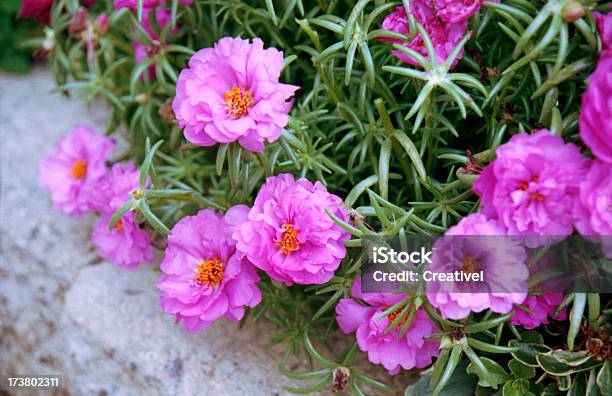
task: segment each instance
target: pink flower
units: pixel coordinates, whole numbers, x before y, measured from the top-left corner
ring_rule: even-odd
[[[612,192],[612,174],[609,169],[611,165],[595,159],[591,164],[590,168],[580,186],[580,192],[574,208],[575,226],[579,233],[586,236],[607,236],[601,240],[605,252],[608,257],[612,257],[612,245],[611,241],[612,231]],[[593,238],[596,240],[600,238]]]
[[[433,357],[439,356],[439,342],[427,339],[439,330],[423,310],[419,308],[409,329],[402,337],[398,337],[402,322],[391,332],[385,335],[385,330],[402,312],[402,308],[386,317],[378,318],[384,311],[406,297],[406,295],[386,293],[361,293],[361,281],[358,277],[353,284],[352,291],[353,298],[363,300],[366,304],[361,304],[353,299],[347,298],[341,299],[336,307],[337,321],[342,331],[346,334],[356,332],[356,337],[360,350],[368,353],[368,360],[375,364],[381,364],[392,374],[397,374],[401,368],[409,370],[415,367],[422,368],[430,365]]]
[[[268,179],[257,195],[255,202],[248,215],[248,220],[236,228],[233,236],[237,243],[237,249],[245,254],[254,265],[263,270],[273,279],[288,284],[320,284],[330,281],[346,252],[343,241],[349,239],[349,234],[335,223],[327,214],[326,210],[345,221],[349,220],[347,211],[340,197],[329,193],[319,181],[314,184],[305,179],[294,180],[291,174],[282,174]]]
[[[177,84],[176,95],[173,101],[173,109],[180,126],[184,129],[185,138],[197,146],[209,146],[219,143],[228,143],[237,141],[248,150],[260,152],[264,149],[264,140],[272,142],[278,139],[288,122],[288,114],[292,104],[289,100],[299,87],[278,82],[283,63],[283,53],[273,48],[263,49],[263,41],[255,38],[251,44],[247,39],[224,37],[212,48],[205,48],[193,55],[189,62],[189,67],[181,71]]]
[[[162,48],[162,44],[156,41],[160,39],[160,37],[153,28],[149,19],[149,15],[154,9],[145,8],[143,11],[143,18],[141,24],[143,28],[154,42],[144,45],[133,39],[132,44],[134,51],[135,64],[139,64],[150,58],[154,58]],[[156,22],[160,29],[164,30],[171,21],[171,10],[164,7],[157,7],[155,10],[155,16]],[[151,64],[147,69],[147,73],[150,79],[156,79],[156,68],[155,64]],[[175,33],[177,29],[177,26],[170,29],[169,33]],[[141,79],[144,79],[144,75],[141,75]]]
[[[520,325],[527,329],[532,329],[549,323],[548,317],[553,317],[555,310],[561,303],[564,297],[563,293],[558,292],[556,293],[548,293],[537,295],[528,296],[522,304],[528,308],[532,313],[518,307],[509,321],[514,325]],[[566,313],[563,309],[555,319],[556,320],[566,320]]]
[[[134,10],[138,10],[138,0],[113,0],[113,4],[116,10],[123,8],[128,8]],[[165,0],[143,0],[143,9],[152,8],[162,3]]]
[[[436,8],[438,17],[448,23],[455,23],[464,22],[479,11],[485,0],[434,0],[434,7]],[[499,2],[499,0],[491,0],[494,2]]]
[[[78,216],[92,211],[89,202],[92,191],[96,189],[99,181],[107,173],[106,164],[114,144],[113,140],[97,133],[92,127],[85,125],[77,125],[70,134],[61,138],[58,148],[47,153],[39,165],[39,183],[46,190],[51,193],[54,208],[62,213],[74,216]]]
[[[154,9],[155,13],[155,20],[160,29],[163,30],[171,21],[171,9],[164,7],[158,7]],[[141,23],[143,28],[147,33],[151,39],[155,40],[159,40],[160,36],[154,30],[149,19],[149,14],[154,10],[150,9],[144,9]],[[177,29],[176,25],[170,29],[170,33],[175,33]]]
[[[107,13],[102,13],[95,18],[94,25],[94,29],[98,34],[103,35],[107,34],[108,32],[109,25],[110,21],[109,17]]]
[[[149,55],[147,52],[147,46],[141,44],[135,40],[132,40],[132,45],[134,52],[134,60],[137,65],[142,63],[148,59]],[[152,64],[147,67],[147,73],[148,77],[152,80],[156,79],[156,68],[155,64]],[[144,73],[140,77],[141,80],[144,80]]]
[[[601,39],[602,43],[602,52],[600,57],[607,57],[612,55],[612,13],[603,14],[598,12],[594,12],[593,14],[595,18]]]
[[[116,10],[123,8],[128,8],[134,10],[138,10],[138,0],[113,0],[113,4]],[[143,0],[143,9],[152,8],[158,5],[162,5],[166,3],[166,0]],[[179,4],[184,5],[188,5],[192,4],[193,0],[179,0]]]
[[[23,0],[19,13],[19,16],[23,18],[32,18],[36,19],[40,23],[48,24],[50,19],[50,12],[53,0]]]
[[[581,138],[597,158],[605,162],[612,163],[612,100],[609,99],[612,97],[612,56],[601,58],[599,61],[595,71],[589,79],[588,87],[582,98],[582,109],[579,120]]]
[[[457,225],[450,228],[445,235],[435,242],[433,251],[432,262],[427,269],[439,273],[465,272],[476,273],[483,271],[483,281],[473,282],[428,282],[426,286],[426,295],[431,304],[440,310],[442,317],[456,320],[465,318],[472,312],[480,312],[487,309],[497,313],[509,313],[514,305],[523,302],[527,295],[527,281],[530,272],[525,264],[527,253],[520,243],[520,239],[506,236],[503,229],[496,220],[489,220],[483,214],[476,213],[463,218]]]
[[[91,236],[93,244],[97,247],[100,257],[128,270],[133,270],[137,268],[141,262],[153,262],[153,254],[150,236],[136,221],[134,212],[128,212],[122,216],[120,220],[116,222],[112,230],[109,232],[108,225],[113,214],[104,214],[97,224],[93,231]]]
[[[224,217],[208,209],[202,210],[196,215],[184,217],[175,226],[168,237],[168,245],[160,268],[164,274],[160,278],[156,286],[163,292],[159,303],[166,313],[176,315],[176,322],[183,321],[186,329],[195,332],[206,328],[214,321],[223,316],[234,322],[238,322],[244,315],[244,306],[255,307],[261,300],[261,293],[256,285],[259,280],[256,271],[243,254],[237,252],[232,237],[232,231],[236,225],[246,220],[248,210],[247,206],[239,205],[229,209]]]
[[[436,11],[427,0],[416,0],[410,2],[411,12],[415,18],[426,30],[433,44],[437,59],[437,63],[443,63],[455,48],[464,36],[467,28],[467,22],[451,23],[445,22],[437,16]],[[407,36],[410,34],[409,27],[409,21],[403,6],[398,6],[395,12],[387,16],[384,20],[382,26],[383,29],[393,31]],[[403,44],[419,53],[428,59],[429,57],[423,39],[420,34],[417,34],[410,42],[406,42],[396,39],[386,39],[384,40],[397,44]],[[411,57],[397,50],[391,52],[400,59],[408,63],[418,66],[418,62]],[[453,63],[452,68],[456,65],[463,53],[463,48],[456,59]]]
[[[95,191],[90,194],[89,199],[90,208],[95,211],[107,214],[113,214],[123,206],[130,198],[131,192],[139,188],[139,182],[140,174],[134,163],[130,162],[126,164],[114,164],[110,171],[98,181]]]
[[[92,241],[97,248],[101,257],[129,270],[135,269],[143,261],[149,262],[153,261],[153,254],[150,236],[145,230],[140,227],[136,220],[134,212],[129,212],[123,215],[115,224],[112,230],[107,229],[113,214],[127,203],[133,191],[139,187],[139,172],[131,162],[124,165],[115,163],[109,173],[98,182],[95,192],[90,195],[90,208],[104,214],[92,233]]]
[[[553,135],[547,130],[541,130],[531,135],[524,133],[513,136],[510,141],[497,149],[497,158],[486,167],[474,184],[473,191],[480,196],[484,214],[491,218],[496,218],[501,226],[511,235],[541,235],[562,236],[571,234],[573,221],[571,213],[578,190],[579,184],[585,173],[585,164],[578,148],[572,144],[565,144],[561,138]]]

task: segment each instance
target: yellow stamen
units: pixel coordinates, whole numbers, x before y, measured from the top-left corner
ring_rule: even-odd
[[[74,179],[81,179],[85,177],[87,173],[87,161],[85,160],[77,160],[73,165],[71,169],[71,174]]]
[[[400,308],[399,308],[391,313],[387,316],[389,325],[390,324],[392,324],[402,312],[404,308],[404,307]],[[408,315],[406,315],[400,320],[399,325],[401,325],[405,323],[408,317]]]
[[[467,256],[464,258],[463,265],[463,272],[466,273],[472,273],[476,271],[477,267],[477,261],[473,258],[471,256]]]
[[[197,285],[202,286],[213,286],[218,284],[222,281],[224,268],[222,261],[218,258],[213,258],[215,259],[202,260],[199,264],[194,275],[194,280]]]
[[[252,92],[250,90],[241,88],[234,86],[233,88],[224,93],[224,102],[225,110],[234,118],[240,118],[247,114],[250,107],[254,105],[253,96]]]
[[[299,242],[297,239],[298,231],[294,229],[292,224],[285,224],[283,227],[283,231],[282,236],[280,241],[276,243],[277,249],[281,251],[283,254],[287,255],[298,250],[299,248]]]

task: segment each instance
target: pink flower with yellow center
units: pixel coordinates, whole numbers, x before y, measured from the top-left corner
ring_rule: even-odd
[[[342,298],[336,307],[337,321],[341,330],[346,334],[355,332],[360,350],[367,353],[370,362],[383,365],[392,374],[398,374],[400,369],[409,370],[416,367],[420,368],[430,366],[433,358],[439,355],[439,341],[428,338],[439,330],[429,318],[423,309],[418,309],[409,328],[403,336],[399,337],[400,329],[407,318],[407,314],[394,331],[386,332],[387,329],[407,307],[401,308],[393,312],[386,317],[379,317],[383,312],[406,297],[407,295],[387,293],[363,293],[361,289],[361,279],[357,277],[352,288],[352,298]],[[360,304],[356,299],[364,301]]]
[[[273,279],[288,284],[320,284],[329,281],[346,253],[343,241],[349,239],[349,234],[331,219],[326,210],[344,221],[348,221],[348,215],[341,198],[329,193],[319,181],[314,184],[304,178],[296,181],[290,173],[267,178],[266,183],[260,190],[248,215],[248,220],[236,228],[233,236],[237,243],[237,249],[246,255],[253,264],[264,271]]]
[[[137,220],[134,212],[129,212],[123,215],[113,226],[109,231],[109,222],[113,214],[127,203],[131,196],[132,192],[139,188],[139,181],[140,173],[132,162],[125,164],[115,164],[107,175],[98,181],[95,191],[91,194],[90,205],[92,209],[104,214],[92,232],[92,242],[98,248],[98,252],[101,257],[129,270],[137,268],[141,262],[153,262],[153,253],[151,239],[147,231],[141,227]]]
[[[183,321],[185,328],[189,331],[199,331],[207,327],[216,320],[224,316],[234,322],[238,322],[244,315],[246,307],[255,307],[261,300],[261,293],[257,286],[259,279],[255,269],[242,253],[237,251],[231,235],[235,227],[246,220],[248,211],[247,206],[239,205],[230,208],[224,217],[208,209],[202,210],[195,215],[185,217],[176,224],[168,237],[168,245],[160,268],[163,273],[156,286],[163,292],[159,303],[166,313],[175,315],[177,322]]]
[[[99,134],[92,127],[85,125],[77,125],[70,134],[62,137],[57,148],[47,153],[39,165],[39,183],[46,190],[51,193],[54,208],[62,213],[74,216],[78,216],[92,211],[90,204],[91,194],[95,191],[97,184],[105,175],[107,171],[106,164],[115,141]]]
[[[150,235],[138,223],[134,212],[128,212],[122,216],[120,220],[116,221],[111,231],[108,227],[112,214],[104,214],[92,232],[91,240],[94,245],[98,249],[98,253],[102,258],[113,262],[118,266],[128,270],[134,270],[143,262],[151,263],[154,259]]]
[[[532,134],[521,133],[512,137],[508,142],[497,149],[497,158],[486,167],[474,184],[473,189],[480,197],[483,207],[483,213],[490,218],[496,219],[509,235],[526,235],[563,236],[571,234],[573,230],[572,208],[579,191],[579,186],[586,173],[586,166],[578,147],[570,143],[564,143],[561,137],[553,135],[547,130],[540,130]]]
[[[264,141],[273,142],[279,138],[288,121],[288,114],[292,106],[290,99],[299,87],[278,82],[283,64],[283,53],[273,48],[264,49],[261,39],[255,39],[251,42],[238,38],[224,37],[212,48],[205,48],[193,55],[189,62],[189,67],[181,71],[177,84],[175,97],[173,101],[173,110],[187,140],[198,146],[209,146],[219,143],[229,143],[237,141],[248,150],[259,152],[264,149]]]

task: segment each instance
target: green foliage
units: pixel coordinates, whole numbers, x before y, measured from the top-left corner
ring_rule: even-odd
[[[25,20],[17,19],[17,15],[21,4],[20,0],[3,0],[0,4],[0,69],[14,73],[24,73],[29,70],[31,61],[31,50],[25,49],[22,43],[26,40],[34,35],[39,34],[40,29],[34,22]]]
[[[110,29],[106,34],[78,35],[68,32],[69,22],[79,6],[76,0],[56,0],[45,40],[53,43],[50,62],[60,92],[86,98],[105,97],[109,105],[108,134],[127,126],[126,137],[131,144],[125,156],[142,162],[141,186],[109,224],[131,209],[157,233],[160,245],[175,221],[204,207],[222,211],[237,203],[249,204],[266,176],[286,172],[322,182],[335,194],[344,197],[352,218],[348,223],[329,215],[354,237],[346,246],[358,248],[364,235],[438,235],[479,206],[470,188],[475,176],[457,171],[468,163],[468,149],[482,165],[492,160],[497,147],[515,133],[545,127],[569,141],[578,142],[577,122],[580,98],[598,55],[599,43],[592,13],[600,4],[584,1],[585,16],[568,23],[563,16],[563,0],[510,0],[486,5],[471,21],[471,30],[444,64],[436,64],[431,42],[422,27],[415,24],[425,39],[430,61],[411,50],[394,46],[418,61],[420,68],[404,64],[391,54],[392,46],[378,39],[386,37],[408,39],[400,34],[380,30],[381,19],[401,3],[376,0],[194,0],[193,6],[180,7],[172,0],[173,19],[180,25],[174,34],[150,21],[160,37],[160,42],[150,39],[137,22],[143,12],[114,11],[111,1],[97,1],[91,16],[106,12],[110,15]],[[459,322],[446,320],[425,300],[422,286],[382,314],[403,310],[387,330],[404,334],[421,306],[441,330],[442,349],[435,365],[406,395],[413,395],[423,391],[444,394],[500,393],[504,395],[552,394],[562,391],[610,394],[611,362],[587,354],[586,329],[609,329],[610,299],[581,293],[569,295],[561,306],[569,308],[568,328],[563,331],[522,331],[508,323],[509,316],[484,312]],[[232,144],[203,149],[186,143],[177,124],[168,115],[168,103],[173,98],[178,74],[194,51],[210,46],[223,36],[261,37],[266,45],[284,51],[285,61],[281,81],[301,86],[288,125],[281,138],[257,155]],[[331,387],[357,395],[392,390],[388,385],[364,373],[355,363],[363,359],[352,341],[340,352],[326,342],[336,329],[334,307],[340,298],[349,296],[351,284],[360,271],[359,249],[351,249],[332,280],[324,285],[287,287],[267,279],[260,283],[264,298],[247,316],[268,319],[279,329],[272,342],[287,342],[289,349],[278,369],[289,378],[306,381],[304,387],[287,389],[299,395]],[[158,51],[142,64],[135,64],[130,41],[134,38]],[[295,373],[285,368],[292,357],[306,360],[309,370]],[[463,48],[465,52],[455,69],[450,66]],[[153,66],[155,79],[146,71]]]

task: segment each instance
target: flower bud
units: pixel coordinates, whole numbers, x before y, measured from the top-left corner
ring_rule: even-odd
[[[172,107],[172,99],[174,98],[168,98],[160,107],[158,112],[163,121],[168,124],[172,124],[176,120]]]
[[[79,8],[73,15],[68,29],[70,33],[76,34],[82,32],[87,29],[88,22],[89,22],[87,10],[83,8]]]
[[[576,0],[568,0],[564,5],[561,13],[564,20],[570,22],[575,21],[579,19],[585,15],[585,11],[584,8],[580,2]]]
[[[149,99],[148,95],[145,93],[140,93],[134,98],[135,102],[142,105],[143,104],[147,103]]]
[[[94,29],[100,36],[104,35],[108,32],[109,24],[109,19],[108,14],[104,13],[101,13],[95,20],[94,25]]]

